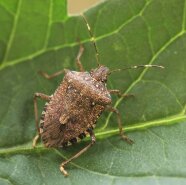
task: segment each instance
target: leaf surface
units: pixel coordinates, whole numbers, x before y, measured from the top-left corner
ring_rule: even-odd
[[[69,178],[64,178],[58,168],[59,164],[87,145],[89,139],[65,150],[46,149],[41,144],[35,149],[31,148],[32,139],[36,132],[34,120],[33,101],[33,93],[40,92],[51,95],[63,79],[63,75],[49,81],[38,75],[38,71],[42,70],[51,74],[63,68],[68,68],[72,70],[77,70],[75,61],[79,48],[78,38],[86,49],[81,60],[87,71],[96,67],[95,52],[85,24],[81,17],[68,17],[66,9],[66,1],[60,0],[33,0],[32,2],[24,0],[16,0],[12,1],[0,0],[0,7],[0,97],[0,185],[17,184],[86,184],[186,184],[186,92],[186,2],[182,0],[112,0],[106,1],[89,10],[85,13],[95,38],[100,55],[100,63],[107,66],[111,69],[123,68],[129,66],[143,64],[152,64],[163,65],[165,69],[148,69],[130,70],[112,74],[108,81],[108,89],[120,89],[124,94],[134,94],[134,98],[121,99],[113,96],[113,105],[120,110],[124,127],[128,134],[136,143],[131,146],[120,140],[118,135],[117,120],[115,115],[107,112],[99,119],[95,132],[97,137],[97,144],[87,152],[66,167],[70,174]],[[44,103],[39,101],[39,112],[41,113]]]

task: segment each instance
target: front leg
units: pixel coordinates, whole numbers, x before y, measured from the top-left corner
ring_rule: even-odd
[[[78,68],[80,71],[80,72],[84,72],[84,69],[82,64],[80,60],[81,57],[84,51],[84,48],[82,44],[80,42],[80,46],[78,54],[76,58],[76,64]]]
[[[132,94],[122,94],[120,90],[114,89],[110,90],[108,90],[110,94],[115,94],[119,97],[127,98],[128,97],[134,97],[134,95]]]
[[[84,48],[82,44],[80,42],[80,48],[78,54],[76,58],[76,64],[78,68],[80,71],[80,72],[84,72],[84,69],[82,64],[80,60],[81,57],[84,51]],[[43,76],[45,78],[49,80],[54,78],[66,72],[65,71],[63,68],[62,70],[60,70],[50,75],[47,73],[43,71],[39,71],[39,74]]]
[[[49,80],[54,78],[64,73],[64,70],[60,70],[60,71],[54,73],[50,75],[48,73],[41,71],[39,71],[40,76],[41,75],[45,78]]]
[[[122,139],[123,139],[130,144],[134,143],[133,142],[127,135],[126,136],[123,130],[121,118],[120,112],[115,108],[111,106],[107,106],[106,109],[107,110],[111,112],[112,112],[116,113],[117,117],[119,132],[119,133]]]

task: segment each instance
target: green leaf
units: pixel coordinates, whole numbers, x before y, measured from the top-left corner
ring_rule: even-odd
[[[32,184],[141,184],[186,184],[186,82],[186,1],[179,0],[108,0],[89,10],[85,14],[95,37],[100,55],[100,63],[107,66],[111,69],[123,68],[127,66],[143,64],[154,64],[163,65],[166,69],[144,69],[123,71],[110,75],[107,88],[114,89],[119,89],[124,93],[134,94],[135,98],[122,99],[113,96],[113,105],[120,110],[124,127],[128,135],[136,142],[131,146],[119,139],[116,116],[105,112],[98,122],[95,132],[97,137],[97,144],[77,159],[68,164],[66,168],[71,175],[65,179],[59,170],[60,163],[74,154],[89,143],[89,139],[65,150],[47,149],[41,144],[33,150],[31,143],[36,131],[34,120],[33,101],[33,92],[41,92],[51,95],[60,83],[63,77],[61,76],[49,81],[38,75],[38,71],[42,70],[51,74],[63,68],[76,70],[75,61],[79,48],[78,38],[86,49],[81,60],[87,71],[96,67],[95,52],[85,24],[81,17],[68,17],[66,9],[66,0],[35,0],[31,2],[26,0],[14,0],[10,1],[0,0],[0,8],[0,98],[0,184],[4,185],[15,184],[23,185]],[[41,113],[44,102],[39,102],[39,112]]]

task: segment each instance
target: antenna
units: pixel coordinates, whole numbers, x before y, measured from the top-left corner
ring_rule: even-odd
[[[137,66],[132,66],[121,69],[116,69],[109,71],[109,74],[111,74],[111,73],[124,70],[131,69],[145,68],[155,67],[159,68],[164,69],[164,67],[160,65],[135,65]]]
[[[99,61],[99,55],[97,46],[95,40],[94,36],[92,32],[89,24],[86,18],[82,13],[81,16],[82,16],[84,21],[85,21],[87,28],[89,32],[90,38],[91,36],[91,42],[92,40],[96,53],[96,61],[98,66],[100,66]]]

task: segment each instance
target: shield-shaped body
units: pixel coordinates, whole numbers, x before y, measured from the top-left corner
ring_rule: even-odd
[[[111,104],[111,97],[104,83],[97,81],[91,77],[90,73],[86,72],[78,72],[66,70],[66,73],[62,82],[53,95],[48,103],[46,103],[45,108],[42,114],[40,122],[40,132],[42,140],[46,147],[64,147],[70,144],[76,143],[78,139],[83,139],[86,135],[88,129],[94,128],[97,120],[107,105]]]

